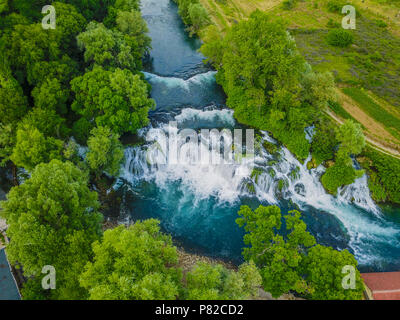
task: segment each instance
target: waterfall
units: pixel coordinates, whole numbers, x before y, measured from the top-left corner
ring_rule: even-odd
[[[366,262],[370,259],[377,259],[372,254],[374,242],[393,241],[399,233],[399,229],[381,219],[380,211],[371,198],[366,175],[358,179],[352,184],[339,189],[337,198],[325,192],[319,179],[326,169],[322,166],[308,171],[306,163],[311,160],[311,155],[302,165],[284,146],[275,154],[270,154],[262,147],[255,159],[255,167],[250,167],[247,162],[231,165],[192,164],[197,155],[192,150],[192,142],[179,141],[181,151],[178,164],[168,164],[168,151],[166,146],[165,135],[170,129],[169,124],[159,123],[158,127],[148,128],[142,132],[148,143],[144,146],[127,148],[125,152],[126,161],[122,169],[121,179],[134,185],[144,181],[154,183],[162,190],[168,191],[172,184],[179,183],[181,190],[192,195],[196,202],[210,198],[216,198],[221,205],[239,203],[242,197],[256,197],[261,203],[278,204],[281,200],[291,201],[298,205],[300,209],[305,210],[309,207],[334,215],[343,225],[350,237],[350,244],[360,262]],[[230,127],[234,122],[232,112],[226,109],[218,110],[199,110],[185,107],[175,118],[179,126],[198,123],[204,121],[209,121]],[[210,157],[218,157],[218,151],[200,143],[203,152],[208,153]],[[166,164],[154,164],[149,160],[148,151],[150,146],[153,150],[152,158],[167,160]],[[262,132],[264,141],[276,143],[266,132]],[[363,209],[367,214],[362,214],[357,208]],[[374,220],[370,218],[368,214],[378,218]],[[372,244],[366,245],[366,241]]]
[[[215,78],[216,71],[209,71],[209,72],[197,74],[187,79],[184,79],[176,77],[166,77],[146,72],[143,73],[146,79],[152,86],[151,96],[157,101],[157,109],[169,108],[175,106],[181,106],[183,105],[201,108],[207,105],[213,104],[220,105],[224,104],[225,97],[218,89]]]
[[[168,88],[180,88],[189,91],[191,86],[211,85],[215,85],[215,79],[216,71],[210,71],[205,73],[201,73],[191,77],[189,79],[185,79],[174,77],[165,77],[146,72],[143,72],[147,81],[148,81],[154,85],[158,84],[159,85],[161,84]]]

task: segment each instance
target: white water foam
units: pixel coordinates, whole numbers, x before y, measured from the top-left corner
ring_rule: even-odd
[[[161,84],[170,89],[179,88],[189,91],[191,86],[195,85],[199,86],[203,86],[206,84],[215,83],[215,79],[216,71],[210,71],[208,72],[199,74],[192,77],[186,80],[181,78],[173,77],[165,77],[146,72],[143,72],[147,81],[148,81],[153,85],[157,84]]]
[[[371,198],[368,187],[366,175],[356,180],[353,184],[339,189],[337,197],[327,194],[320,181],[320,177],[326,169],[322,166],[308,171],[306,164],[312,156],[302,165],[284,146],[280,151],[280,155],[277,160],[263,148],[256,158],[256,163],[259,170],[258,174],[252,174],[253,170],[246,163],[231,165],[193,165],[191,161],[197,156],[191,152],[190,146],[181,152],[179,165],[150,165],[146,156],[146,147],[127,148],[125,152],[126,160],[123,170],[122,178],[133,184],[143,181],[152,181],[162,189],[168,189],[171,183],[179,181],[183,189],[194,194],[197,200],[215,197],[222,202],[233,203],[240,200],[240,196],[255,196],[261,201],[266,201],[271,204],[277,204],[280,198],[292,201],[302,209],[310,206],[322,211],[332,214],[340,220],[350,236],[350,244],[360,264],[383,258],[374,256],[372,245],[365,245],[365,242],[376,243],[388,242],[400,247],[397,238],[400,230],[387,222],[380,216],[380,211]],[[228,126],[234,123],[232,112],[228,110],[201,111],[188,108],[183,110],[175,119],[179,122],[183,122],[189,119],[208,119],[212,121],[216,119],[223,119]],[[171,129],[165,124],[160,124],[159,128],[149,128],[147,134],[147,142],[158,141],[156,156],[166,158],[168,154],[164,133]],[[203,151],[214,157],[218,156],[216,151],[206,147]],[[376,219],[373,219],[360,211],[357,206],[367,211]],[[265,131],[263,140],[275,142]],[[249,184],[254,186],[249,189]],[[179,143],[184,144],[186,140]]]
[[[190,108],[186,108],[181,111],[181,114],[177,115],[174,119],[179,123],[184,123],[189,121],[192,122],[199,122],[206,121],[210,122],[214,124],[216,123],[221,125],[225,124],[227,126],[232,127],[236,124],[233,118],[233,110],[229,109],[215,110],[202,110]]]

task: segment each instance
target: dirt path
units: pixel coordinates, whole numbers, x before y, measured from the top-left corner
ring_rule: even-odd
[[[387,131],[385,127],[379,122],[370,116],[358,106],[356,102],[352,100],[349,96],[345,95],[341,90],[337,90],[339,97],[339,101],[344,109],[358,121],[364,126],[370,135],[375,137],[377,141],[385,141],[388,146],[396,149],[396,146],[398,146],[399,142],[391,133]]]
[[[390,147],[384,145],[367,134],[366,135],[366,140],[369,145],[376,150],[393,157],[400,159],[400,152],[397,150]],[[344,121],[337,116],[331,111],[326,109],[326,113],[337,122],[341,125]]]

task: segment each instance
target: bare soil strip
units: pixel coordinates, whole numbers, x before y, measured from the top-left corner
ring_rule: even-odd
[[[389,155],[398,159],[400,159],[400,153],[398,150],[391,147],[387,146],[381,142],[376,140],[367,133],[366,134],[366,140],[369,145],[376,150],[388,155]],[[344,121],[331,111],[326,109],[326,113],[333,119],[340,124],[342,124],[343,122]]]

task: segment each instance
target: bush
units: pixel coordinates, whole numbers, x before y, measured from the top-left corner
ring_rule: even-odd
[[[290,10],[294,8],[296,4],[296,1],[294,0],[286,0],[282,2],[282,6],[284,10]]]
[[[336,195],[338,188],[344,185],[348,185],[353,183],[356,179],[360,177],[364,174],[364,170],[356,170],[350,166],[344,165],[339,162],[333,166],[327,169],[324,175],[322,176],[321,181],[325,189],[329,192]]]
[[[353,43],[354,39],[353,34],[345,29],[336,28],[331,30],[330,30],[327,36],[327,41],[330,45],[338,47],[347,47],[351,44]]]
[[[382,20],[376,20],[375,22],[377,26],[381,28],[385,28],[387,27],[387,23]]]
[[[329,12],[337,13],[341,13],[341,11],[343,7],[345,4],[346,3],[339,0],[332,0],[327,3],[327,7]]]
[[[312,154],[316,161],[317,166],[323,162],[334,158],[334,149],[338,143],[338,142],[335,136],[335,132],[332,126],[330,126],[326,123],[322,123],[317,126],[315,135],[314,135],[311,146],[312,150]]]
[[[328,24],[327,22],[327,27],[331,29],[334,28],[340,28],[341,24],[340,26],[340,23],[337,22],[332,19],[329,19]]]
[[[211,20],[207,11],[198,0],[174,0],[177,4],[179,8],[179,13],[184,23],[188,26],[188,30],[191,36],[199,32],[203,28],[211,24]]]
[[[362,166],[367,169],[369,176],[369,185],[373,199],[380,202],[387,201],[400,204],[400,160],[384,154],[369,147],[367,147],[364,151],[360,160]]]

